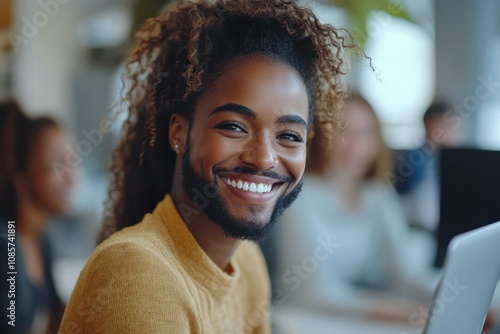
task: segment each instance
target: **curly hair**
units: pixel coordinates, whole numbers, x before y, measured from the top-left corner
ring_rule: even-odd
[[[195,102],[231,64],[239,58],[258,54],[267,56],[291,66],[300,74],[305,83],[309,99],[310,129],[307,138],[312,139],[315,130],[320,130],[322,136],[330,137],[342,124],[341,112],[344,102],[343,75],[347,73],[346,50],[356,49],[348,32],[321,23],[309,8],[298,6],[293,0],[223,0],[219,1],[199,1],[175,2],[157,17],[148,19],[136,35],[137,43],[126,66],[126,70],[122,79],[124,84],[124,102],[128,110],[128,117],[124,125],[121,140],[113,154],[110,170],[112,177],[104,224],[99,240],[104,240],[116,231],[139,222],[169,192],[173,182],[173,175],[176,156],[169,144],[168,131],[170,116],[175,113],[192,122]]]

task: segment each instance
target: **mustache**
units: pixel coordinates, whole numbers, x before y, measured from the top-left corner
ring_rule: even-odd
[[[294,178],[287,176],[271,171],[259,171],[255,169],[247,167],[239,166],[232,169],[228,169],[224,168],[216,167],[213,168],[213,173],[216,174],[223,172],[227,172],[243,174],[256,175],[263,176],[276,179],[280,181],[292,183],[294,180]]]

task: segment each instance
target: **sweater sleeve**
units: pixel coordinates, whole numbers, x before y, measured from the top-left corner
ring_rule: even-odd
[[[254,332],[256,334],[269,334],[271,333],[271,329],[270,320],[269,316],[268,316],[261,327],[257,328]]]
[[[193,326],[197,326],[194,311],[188,307],[191,298],[180,278],[173,274],[167,263],[153,252],[133,243],[120,243],[107,246],[95,252],[82,272],[65,312],[59,333],[65,334],[98,333],[190,333]]]

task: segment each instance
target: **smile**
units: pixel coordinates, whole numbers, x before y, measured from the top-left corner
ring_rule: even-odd
[[[271,192],[272,188],[272,184],[260,183],[250,182],[239,180],[234,180],[226,179],[225,182],[232,187],[253,193],[266,193]]]
[[[265,203],[276,197],[282,187],[286,182],[278,179],[265,176],[247,174],[230,172],[222,172],[219,174],[221,183],[229,190],[229,192],[245,202],[252,203]]]

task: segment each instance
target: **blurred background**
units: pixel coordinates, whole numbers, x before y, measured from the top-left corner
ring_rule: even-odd
[[[401,216],[388,218],[410,235],[403,266],[417,268],[411,275],[420,284],[414,289],[425,303],[433,291],[442,261],[435,256],[448,242],[451,236],[472,226],[451,227],[441,222],[456,219],[453,215],[464,199],[476,197],[466,185],[466,171],[477,176],[484,167],[499,163],[500,134],[500,3],[496,0],[330,0],[314,1],[300,1],[310,5],[322,21],[348,30],[370,59],[352,58],[351,70],[347,79],[350,87],[360,95],[362,102],[352,101],[352,116],[359,109],[375,111],[367,131],[375,131],[380,123],[381,144],[391,150],[390,166],[378,174],[377,182],[390,190],[387,205],[395,205]],[[123,62],[133,42],[134,33],[147,17],[154,16],[167,2],[157,0],[0,0],[0,99],[14,97],[30,117],[49,116],[59,122],[74,138],[72,147],[77,156],[71,209],[48,226],[46,232],[53,258],[51,269],[56,291],[63,304],[68,300],[79,273],[95,246],[95,241],[101,226],[108,183],[107,167],[124,118],[110,111],[120,96]],[[360,297],[347,296],[327,312],[328,317],[321,316],[329,306],[322,305],[323,311],[301,318],[296,309],[302,307],[293,298],[294,291],[288,291],[289,298],[272,310],[277,333],[301,333],[304,327],[312,333],[328,333],[336,327],[346,333],[377,333],[377,327],[362,327],[357,320],[332,319],[332,314],[343,314],[342,305]],[[294,263],[300,264],[306,254],[312,254],[315,244],[304,246],[295,259],[285,259],[281,256],[288,248],[275,234],[263,245],[276,291],[284,292],[283,273]],[[390,311],[373,317],[379,322],[393,323],[380,329],[380,333],[417,333],[422,328],[408,321],[408,315]],[[331,172],[322,175],[340,189],[354,185],[340,185],[335,179],[342,179],[341,157],[335,156]],[[338,201],[347,207],[348,214],[337,218],[353,217],[354,207],[362,211],[364,190],[357,193],[361,201]],[[484,209],[488,214],[478,225],[500,220],[498,208],[486,202]],[[484,182],[485,186],[499,183],[495,168],[473,183]],[[366,304],[349,311],[349,315],[368,317],[372,315]],[[365,130],[349,133],[353,150],[364,143],[357,136]],[[350,286],[371,285],[346,277],[337,279]],[[314,270],[310,276],[326,275],[326,283],[317,283],[328,287],[328,273]],[[363,244],[363,238],[356,239],[356,232],[349,242]],[[373,183],[371,178],[358,176],[362,182]],[[359,247],[346,257],[360,255]],[[381,145],[370,149],[380,155]],[[451,188],[458,181],[463,186],[457,190]],[[387,252],[403,251],[395,246]],[[377,305],[391,302],[377,299]],[[359,121],[360,117],[352,117],[353,124]],[[384,264],[383,271],[394,267]],[[441,148],[448,152],[441,158]],[[347,133],[341,139],[349,142]],[[405,295],[404,300],[415,299]]]

